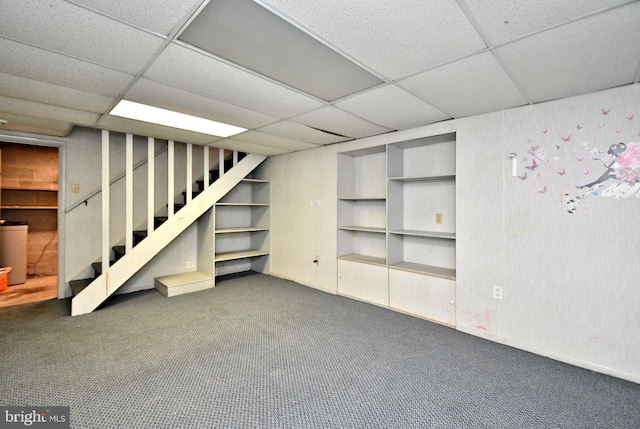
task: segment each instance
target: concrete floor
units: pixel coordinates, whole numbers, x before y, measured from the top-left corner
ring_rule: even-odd
[[[24,284],[9,286],[8,290],[0,291],[0,307],[6,307],[23,304],[53,299],[57,297],[57,276],[47,276],[28,279]]]

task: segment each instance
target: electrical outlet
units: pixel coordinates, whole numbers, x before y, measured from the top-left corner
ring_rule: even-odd
[[[499,286],[494,286],[493,289],[493,295],[494,299],[502,300],[503,296],[503,288]]]
[[[194,262],[192,261],[187,261],[185,264],[185,269],[193,269],[194,267]]]
[[[437,224],[442,224],[442,213],[436,213],[435,218],[436,225]]]

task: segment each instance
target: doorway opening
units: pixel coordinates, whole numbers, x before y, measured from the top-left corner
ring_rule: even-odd
[[[0,307],[4,307],[48,300],[58,297],[58,205],[59,147],[54,147],[4,142],[0,142],[1,163],[0,216],[4,223],[1,227],[0,256],[0,268],[8,268],[7,289],[0,291]]]

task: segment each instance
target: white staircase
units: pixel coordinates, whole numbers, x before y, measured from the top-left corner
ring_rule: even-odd
[[[123,256],[72,299],[71,312],[72,316],[85,314],[93,311],[169,244],[239,183],[267,158],[262,155],[249,154],[185,206],[161,225],[150,235]]]

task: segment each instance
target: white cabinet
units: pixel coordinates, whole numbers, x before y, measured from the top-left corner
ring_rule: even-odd
[[[260,272],[268,272],[269,237],[270,215],[269,207],[270,201],[270,182],[256,179],[244,179],[215,205],[214,256],[216,275],[252,270]]]
[[[338,262],[338,293],[350,297],[376,304],[385,306],[389,306],[388,268],[382,266],[359,263],[347,260],[340,259]]]
[[[455,281],[396,269],[389,268],[389,306],[394,309],[450,325],[455,325]]]
[[[453,133],[346,152],[338,154],[338,252],[339,266],[344,261],[362,264],[361,282],[365,282],[364,271],[376,271],[376,276],[383,275],[379,268],[389,269],[385,274],[390,307],[451,325],[455,324],[456,210],[455,158],[456,141]],[[339,278],[339,292],[352,296],[357,296],[344,291],[360,290],[356,285],[340,286],[345,281]],[[377,303],[382,302],[359,297]]]

